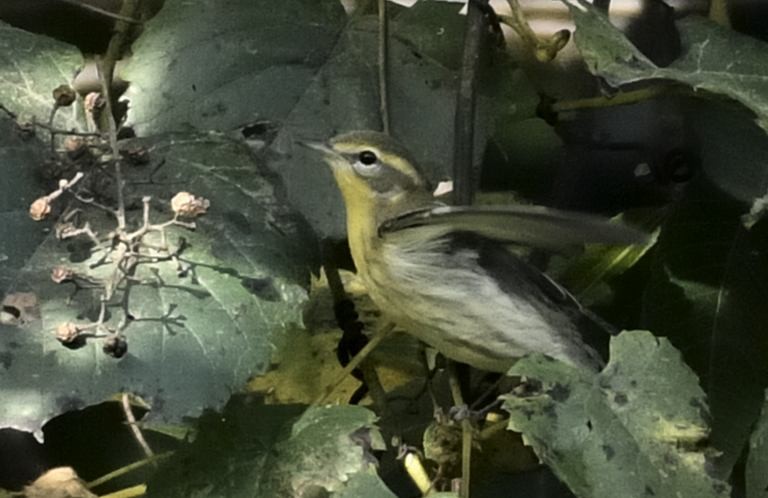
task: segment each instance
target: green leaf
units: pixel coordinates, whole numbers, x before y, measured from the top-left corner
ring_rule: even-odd
[[[179,0],[168,0],[135,44],[132,61],[123,77],[131,82],[129,122],[140,135],[185,128],[231,130],[256,121],[267,122],[277,132],[258,141],[268,145],[267,164],[283,178],[289,199],[321,234],[340,237],[344,234],[343,204],[330,173],[317,155],[294,145],[297,140],[325,140],[341,132],[357,129],[380,129],[377,47],[378,22],[376,16],[345,16],[337,0],[293,0],[284,2],[237,0],[199,4]],[[407,146],[434,183],[451,174],[453,121],[458,75],[456,69],[465,27],[457,5],[423,0],[410,9],[393,9],[390,30],[389,94],[392,134]],[[497,111],[519,119],[533,116],[535,105],[528,105],[535,93],[521,73],[501,64],[491,68],[487,80],[500,82],[493,88],[484,89],[479,97],[478,114],[495,117]],[[479,162],[493,119],[478,119],[476,157]],[[506,83],[505,100],[494,100]],[[526,88],[513,95],[509,88]],[[512,99],[526,100],[519,108]]]
[[[374,424],[376,416],[365,408],[354,406],[304,407],[296,405],[264,405],[254,397],[234,398],[221,415],[209,415],[201,419],[199,435],[194,443],[177,452],[167,465],[163,466],[148,484],[148,497],[184,497],[269,498],[281,496],[315,496],[395,498],[376,475],[371,451],[384,448],[380,435]]]
[[[747,498],[764,498],[768,497],[768,475],[765,471],[768,466],[768,395],[765,400],[760,417],[755,428],[750,438],[748,459],[746,465],[746,494]]]
[[[129,124],[141,135],[166,131],[178,131],[186,129],[229,129],[260,119],[279,119],[287,115],[327,58],[346,19],[341,5],[335,0],[285,0],[277,4],[268,0],[230,0],[218,2],[187,2],[183,0],[168,0],[161,11],[150,21],[132,49],[133,56],[122,74],[131,84],[126,96],[130,99]]]
[[[63,84],[69,84],[83,64],[82,56],[77,48],[50,38],[12,27],[0,21],[0,103],[19,116],[25,122],[34,120],[47,123],[54,104],[52,93],[55,88]],[[59,109],[53,124],[62,129],[78,128],[81,121],[75,110],[76,106]]]
[[[659,232],[658,227],[664,214],[657,209],[623,213],[615,218],[615,222],[622,223],[629,221],[629,225],[637,227],[650,233],[646,243],[627,246],[615,246],[599,244],[588,245],[583,252],[576,257],[563,262],[555,260],[556,266],[549,269],[555,279],[562,284],[586,306],[591,306],[599,302],[604,295],[604,286],[609,285],[612,279],[622,274],[631,268],[655,245]]]
[[[667,67],[658,67],[640,52],[621,32],[611,24],[607,16],[583,0],[562,0],[569,6],[577,27],[574,39],[590,70],[615,86],[648,79],[667,79],[681,82],[697,90],[703,90],[725,95],[740,102],[755,113],[761,126],[768,130],[768,44],[749,36],[740,34],[705,18],[690,15],[677,22],[682,48],[681,56]]]
[[[23,138],[16,123],[3,115],[0,119],[0,175],[8,180],[0,183],[0,234],[0,297],[10,285],[19,269],[23,267],[30,255],[46,235],[41,226],[30,222],[28,211],[30,204],[43,193],[37,185],[34,173],[45,157],[46,146],[35,137]]]
[[[152,196],[151,221],[157,223],[173,218],[167,203],[176,191],[187,190],[211,200],[210,212],[198,220],[198,231],[174,227],[168,231],[168,244],[176,248],[184,238],[188,247],[180,254],[180,262],[193,270],[181,275],[173,261],[146,262],[138,267],[126,306],[131,315],[124,333],[129,345],[128,354],[117,361],[101,353],[102,341],[89,339],[83,347],[71,351],[60,344],[51,332],[64,322],[88,324],[97,318],[101,288],[90,285],[74,294],[71,284],[54,284],[49,276],[53,267],[61,264],[93,279],[109,279],[114,269],[112,263],[90,268],[103,254],[90,254],[87,241],[72,239],[61,242],[51,236],[34,252],[25,268],[16,275],[11,291],[27,296],[31,310],[25,323],[0,329],[0,357],[4,358],[0,380],[0,426],[36,432],[50,418],[67,411],[99,402],[122,390],[135,393],[151,405],[150,421],[178,423],[185,417],[198,415],[205,407],[218,408],[253,375],[264,372],[270,364],[274,344],[288,326],[302,323],[302,310],[311,267],[315,266],[316,244],[308,228],[284,202],[244,144],[218,136],[177,134],[136,141],[128,146],[148,149],[153,165],[126,167],[127,180],[126,199],[130,224],[135,227],[141,220],[141,196]],[[82,216],[102,235],[114,228],[114,220],[103,212],[86,206]],[[125,316],[120,302],[125,289],[120,287],[108,309],[107,326],[116,327]],[[113,192],[109,186],[100,192],[107,205]],[[159,235],[147,240],[160,245]]]
[[[751,428],[759,413],[768,376],[768,339],[765,334],[765,325],[768,321],[768,295],[765,284],[768,279],[768,265],[765,258],[768,242],[764,229],[745,230],[740,219],[745,204],[737,202],[703,178],[699,178],[688,186],[684,197],[675,204],[662,228],[654,257],[650,279],[643,298],[644,325],[660,335],[668,337],[682,352],[687,362],[699,376],[710,403],[712,414],[712,444],[724,453],[718,461],[717,472],[726,477],[741,453]]]
[[[708,474],[714,452],[706,447],[708,413],[705,398],[694,373],[683,363],[679,353],[666,339],[656,338],[646,331],[629,331],[612,338],[610,362],[601,373],[593,373],[564,364],[540,355],[525,357],[513,366],[509,373],[527,378],[525,384],[505,397],[504,407],[510,414],[509,428],[523,433],[524,439],[553,471],[579,497],[729,497],[729,485]]]

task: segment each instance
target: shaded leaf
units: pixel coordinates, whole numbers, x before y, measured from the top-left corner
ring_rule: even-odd
[[[768,497],[768,475],[765,471],[768,466],[768,400],[763,405],[760,417],[750,438],[749,448],[749,452],[746,465],[746,494],[747,498],[763,498]]]
[[[658,227],[661,221],[663,213],[655,209],[622,214],[615,218],[615,222],[622,223],[631,219],[628,224],[651,234],[645,243],[621,246],[594,244],[587,245],[583,253],[564,262],[556,261],[557,266],[549,269],[555,279],[562,284],[586,306],[591,306],[599,302],[606,292],[605,287],[610,284],[611,280],[629,270],[655,245],[659,232]]]
[[[253,397],[233,398],[221,416],[212,414],[201,419],[199,435],[195,442],[179,452],[149,481],[148,496],[166,497],[187,496],[236,498],[241,497],[259,497],[340,496],[365,496],[387,498],[395,497],[376,476],[372,449],[382,449],[381,437],[374,425],[375,415],[362,407],[352,406],[305,407],[297,405],[265,405]]]
[[[523,386],[505,397],[504,407],[510,414],[510,429],[521,432],[540,458],[580,497],[669,497],[729,497],[729,485],[708,475],[713,453],[706,445],[708,430],[706,400],[695,375],[683,362],[678,351],[665,339],[658,339],[643,331],[629,331],[612,338],[610,361],[603,371],[596,374],[569,366],[540,355],[525,357],[512,367],[509,374],[523,376],[528,380]]]
[[[31,33],[0,22],[0,103],[26,121],[34,120],[47,123],[54,104],[52,93],[55,88],[63,84],[69,84],[83,64],[83,59],[79,50],[75,47],[41,35]],[[58,110],[54,123],[58,127],[64,129],[78,128],[80,121],[75,111],[76,105]]]
[[[762,127],[768,129],[768,48],[768,44],[746,35],[740,34],[705,18],[694,16],[685,17],[676,23],[681,37],[682,55],[667,67],[659,67],[644,55],[616,28],[611,24],[607,16],[583,0],[562,0],[569,6],[577,27],[574,39],[590,70],[615,86],[647,79],[669,79],[689,85],[696,90],[704,90],[725,95],[740,102],[755,112]]]
[[[269,166],[283,177],[289,199],[322,235],[341,236],[345,232],[341,199],[330,174],[318,156],[293,145],[296,140],[325,140],[343,131],[380,128],[377,70],[377,19],[373,16],[354,16],[347,19],[336,0],[295,0],[283,2],[233,0],[200,5],[179,0],[169,0],[135,45],[133,61],[124,76],[133,83],[128,95],[132,100],[129,121],[139,134],[187,128],[231,130],[260,119],[278,131],[258,142],[267,142]],[[391,38],[389,79],[392,134],[407,145],[432,180],[448,176],[452,158],[453,120],[459,48],[463,37],[463,24],[458,5],[424,1],[409,9],[394,9],[390,27]],[[532,117],[535,105],[521,106],[480,98],[479,114],[492,115],[501,107],[508,116]],[[499,72],[491,80],[530,90],[523,93],[527,103],[535,95],[520,72],[498,63]],[[481,157],[488,129],[494,127],[490,119],[478,119],[477,158]],[[519,100],[522,96],[507,89],[506,95]],[[192,63],[200,56],[211,64]],[[488,95],[499,89],[490,87],[483,92]],[[514,73],[518,77],[513,81],[506,76]]]
[[[285,117],[305,90],[319,68],[326,60],[346,19],[341,5],[335,0],[286,0],[276,4],[268,0],[230,0],[219,2],[188,2],[181,0],[168,0],[157,16],[147,23],[145,30],[133,45],[133,55],[124,72],[124,77],[132,83],[126,95],[131,101],[128,123],[141,135],[186,129],[230,129],[258,119],[276,120]]]
[[[737,202],[712,185],[703,177],[689,185],[684,197],[673,208],[663,226],[652,265],[651,277],[643,299],[644,324],[657,334],[668,337],[681,351],[688,364],[696,371],[707,394],[713,417],[712,444],[724,453],[718,462],[718,475],[727,476],[741,452],[762,404],[768,373],[768,338],[765,333],[768,314],[765,304],[768,299],[768,262],[765,257],[768,240],[764,229],[745,230],[739,217],[744,211],[744,204]]]
[[[0,119],[0,175],[7,180],[0,182],[0,241],[0,297],[4,294],[18,271],[26,262],[29,256],[46,235],[39,224],[30,223],[28,212],[29,206],[42,193],[34,177],[34,172],[43,161],[45,156],[45,144],[33,137],[22,139],[15,121],[2,115]]]
[[[101,353],[101,341],[90,339],[80,349],[70,350],[60,345],[50,331],[63,322],[88,323],[97,318],[100,288],[85,288],[74,294],[70,284],[55,285],[49,278],[52,267],[62,264],[94,279],[108,279],[114,270],[109,264],[90,270],[89,266],[102,255],[90,255],[88,244],[73,238],[61,244],[51,236],[36,251],[25,268],[17,275],[12,290],[28,292],[39,304],[41,319],[20,326],[0,328],[0,352],[6,359],[0,379],[0,426],[35,431],[54,415],[105,400],[118,391],[131,391],[151,405],[150,420],[177,424],[183,417],[198,415],[205,407],[218,408],[250,377],[268,368],[275,340],[290,324],[301,324],[301,304],[305,301],[315,244],[308,230],[282,200],[243,144],[213,135],[175,135],[137,141],[131,145],[147,147],[154,165],[129,169],[126,199],[132,224],[140,221],[140,198],[146,194],[153,197],[152,222],[160,222],[172,218],[167,202],[177,191],[188,190],[211,200],[209,214],[199,220],[197,232],[176,227],[168,232],[168,243],[176,248],[184,238],[187,247],[180,255],[181,264],[190,265],[192,270],[180,275],[173,260],[140,265],[136,274],[137,283],[131,286],[127,309],[132,314],[125,332],[129,353],[118,361]],[[101,211],[86,208],[84,216],[98,232],[105,234],[115,223]],[[114,327],[124,318],[122,306],[109,306],[107,325]],[[124,291],[121,287],[116,294],[117,305]],[[159,245],[159,236],[148,240]]]

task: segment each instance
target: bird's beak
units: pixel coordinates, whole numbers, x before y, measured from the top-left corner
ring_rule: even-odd
[[[344,169],[344,165],[346,165],[346,161],[343,156],[328,145],[324,143],[319,142],[297,141],[302,146],[321,153],[326,164],[335,172],[340,169]]]
[[[335,151],[334,151],[327,145],[323,143],[319,142],[301,141],[297,141],[298,144],[309,149],[323,153],[323,155],[336,155]]]

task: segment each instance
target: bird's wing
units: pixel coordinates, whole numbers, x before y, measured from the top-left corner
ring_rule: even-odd
[[[536,206],[432,206],[422,209],[417,209],[384,221],[379,227],[379,233],[383,235],[404,230],[422,227],[450,227],[454,230],[472,233],[505,243],[519,244],[538,248],[559,250],[575,245],[586,243],[597,243],[621,245],[639,244],[647,240],[647,234],[626,225],[611,222],[605,218],[592,215],[558,210]]]

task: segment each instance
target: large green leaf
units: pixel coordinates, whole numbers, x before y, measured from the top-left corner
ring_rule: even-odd
[[[572,367],[540,355],[523,358],[508,373],[526,378],[524,385],[505,397],[504,407],[510,414],[509,428],[523,433],[524,439],[578,497],[685,497],[696,498],[729,496],[729,485],[708,474],[714,452],[706,447],[708,413],[705,398],[694,373],[683,363],[679,353],[664,339],[659,339],[644,331],[624,332],[611,340],[611,360],[601,373],[593,373]]]
[[[188,128],[230,130],[259,120],[269,122],[277,136],[269,136],[269,166],[283,177],[289,199],[321,234],[340,236],[344,231],[341,199],[330,175],[317,155],[293,145],[296,140],[325,140],[338,133],[354,129],[380,129],[377,53],[377,18],[366,15],[346,18],[337,0],[293,0],[285,2],[233,0],[200,4],[174,0],[168,0],[159,15],[150,21],[134,47],[134,54],[124,76],[131,82],[129,122],[140,135]],[[393,135],[405,143],[433,181],[449,175],[452,155],[454,109],[458,79],[457,69],[463,31],[463,19],[458,13],[460,6],[423,0],[410,9],[392,9],[389,78],[390,111]],[[493,88],[484,89],[484,93],[498,95],[500,87],[505,90],[505,101],[480,98],[479,113],[487,117],[498,112],[520,119],[534,116],[536,96],[518,70],[499,63],[487,80],[499,83]],[[477,158],[481,156],[492,119],[478,119]],[[509,97],[527,102],[525,106],[515,106]]]
[[[222,414],[203,417],[198,436],[194,443],[179,451],[168,464],[162,468],[148,484],[148,496],[165,498],[194,496],[202,498],[260,498],[314,496],[395,498],[376,475],[372,450],[383,450],[383,440],[374,425],[375,415],[362,407],[350,406],[304,407],[298,405],[270,406],[251,398],[233,400]]]
[[[765,471],[768,466],[768,396],[763,405],[760,417],[756,426],[750,438],[749,451],[746,467],[746,494],[747,498],[764,498],[768,497],[768,475]]]
[[[696,90],[704,90],[725,95],[740,102],[755,112],[763,129],[768,127],[768,44],[746,35],[735,32],[707,19],[694,16],[686,17],[677,23],[681,38],[682,52],[679,58],[666,67],[659,67],[644,55],[616,28],[612,25],[606,15],[583,0],[562,0],[569,6],[577,27],[574,39],[590,70],[615,86],[647,79],[669,79],[689,85]]]
[[[101,341],[91,339],[80,349],[70,350],[59,344],[51,332],[62,322],[90,323],[96,316],[101,289],[86,288],[73,295],[70,284],[55,285],[49,277],[53,266],[62,265],[95,279],[110,277],[115,268],[110,264],[89,268],[101,255],[91,255],[86,244],[72,238],[62,243],[51,237],[42,243],[13,282],[12,292],[23,292],[39,305],[24,316],[26,323],[0,330],[0,355],[5,358],[0,383],[0,426],[36,432],[46,420],[63,412],[105,400],[116,392],[129,391],[142,396],[151,406],[150,421],[179,422],[183,417],[198,415],[205,407],[218,408],[252,375],[263,372],[269,365],[274,343],[286,327],[300,323],[315,245],[307,227],[288,209],[245,145],[216,135],[177,135],[138,140],[127,146],[147,148],[153,165],[127,167],[128,185],[126,195],[131,223],[141,222],[140,197],[152,195],[151,221],[158,222],[172,218],[167,202],[176,191],[187,190],[211,200],[210,213],[199,220],[194,232],[174,226],[167,239],[175,248],[183,237],[189,247],[180,256],[182,263],[192,265],[193,271],[180,275],[174,261],[140,264],[127,306],[132,318],[125,332],[129,347],[128,354],[118,361],[101,353]],[[95,230],[105,235],[115,222],[101,211],[86,207],[83,215]],[[123,317],[119,289],[109,310],[108,325],[115,326]],[[107,187],[102,202],[111,204]]]
[[[768,338],[765,325],[768,321],[768,294],[765,283],[768,279],[768,265],[765,258],[768,242],[763,229],[746,230],[739,219],[745,204],[736,202],[702,177],[689,186],[685,196],[674,206],[662,228],[654,259],[651,277],[643,301],[645,325],[659,335],[666,336],[680,349],[689,365],[698,373],[709,400],[713,417],[712,443],[724,452],[717,470],[726,476],[740,454],[761,406],[768,377]]]
[[[25,138],[14,121],[6,117],[0,117],[0,175],[8,180],[0,183],[0,296],[2,296],[17,272],[26,262],[28,257],[45,236],[41,226],[29,222],[28,207],[42,193],[36,183],[33,172],[43,163],[45,155],[45,145],[35,137]]]
[[[126,96],[131,100],[129,122],[140,135],[191,128],[202,129],[229,129],[260,119],[281,119],[290,111],[327,58],[346,19],[340,3],[333,0],[286,0],[276,3],[269,0],[229,0],[213,2],[187,2],[183,0],[168,0],[157,16],[147,23],[146,28],[133,47],[132,56],[123,75],[132,84]]]
[[[55,88],[61,85],[70,83],[83,62],[82,56],[76,47],[39,35],[15,28],[0,22],[0,103],[13,112],[17,113],[25,121],[35,121],[47,123],[54,104],[52,93]],[[76,115],[75,106],[58,110],[54,123],[58,127],[64,129],[78,128],[83,116]]]

